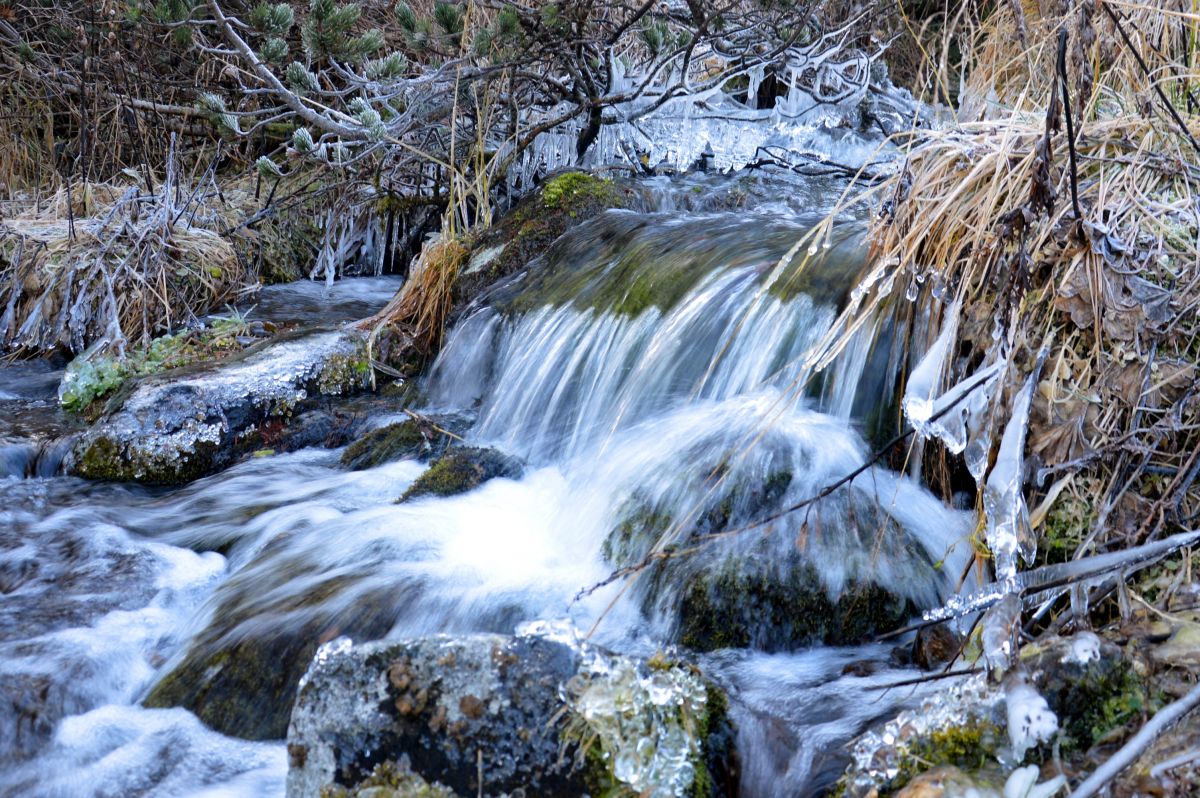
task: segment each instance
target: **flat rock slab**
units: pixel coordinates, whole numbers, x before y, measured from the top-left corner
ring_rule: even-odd
[[[231,463],[237,453],[235,445],[251,436],[257,425],[287,418],[304,400],[320,396],[344,395],[367,387],[371,378],[364,334],[350,329],[315,333],[274,343],[233,363],[181,376],[166,376],[141,382],[118,407],[79,438],[72,451],[70,471],[84,478],[142,482],[148,484],[182,484],[211,473]]]

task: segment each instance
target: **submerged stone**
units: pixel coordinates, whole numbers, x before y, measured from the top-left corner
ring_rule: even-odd
[[[354,645],[343,639],[321,648],[304,680],[288,732],[289,769],[287,787],[289,798],[372,794],[384,774],[399,774],[418,794],[471,796],[532,795],[551,798],[645,793],[703,798],[732,795],[737,776],[709,768],[733,762],[733,733],[724,714],[724,697],[715,687],[707,686],[686,667],[661,661],[641,662],[543,637],[476,635]],[[683,759],[658,760],[660,767],[627,768],[624,745],[632,745],[643,758],[676,745]],[[654,773],[662,782],[644,782]]]
[[[70,469],[84,478],[180,485],[230,465],[239,452],[234,444],[259,425],[286,421],[302,402],[318,396],[345,395],[368,387],[370,374],[364,335],[350,331],[316,333],[273,344],[235,363],[199,373],[142,382],[113,411],[80,437],[73,448]]]
[[[365,641],[380,638],[390,630],[398,614],[403,592],[391,590],[358,591],[354,580],[344,577],[324,580],[303,594],[264,603],[260,597],[291,578],[302,579],[310,576],[299,565],[284,562],[271,571],[280,584],[264,583],[262,573],[249,573],[226,584],[208,627],[198,634],[180,661],[154,685],[143,703],[148,707],[183,707],[194,713],[208,726],[224,734],[250,740],[283,739],[300,680],[321,642],[343,633]],[[260,559],[271,558],[269,550]]]
[[[472,447],[453,447],[433,462],[431,466],[413,482],[397,502],[404,502],[424,496],[449,496],[467,492],[494,478],[518,479],[523,473],[524,469],[520,461],[495,449]]]

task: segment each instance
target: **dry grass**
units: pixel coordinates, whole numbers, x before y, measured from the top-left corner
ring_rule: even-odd
[[[1200,155],[1190,137],[1200,132],[1200,110],[1187,97],[1196,76],[1199,14],[1183,3],[1111,2],[1135,48],[1127,47],[1112,21],[1092,2],[1026,2],[1023,20],[1003,3],[982,23],[963,11],[945,27],[969,56],[951,65],[948,44],[929,43],[928,85],[959,88],[956,118],[937,130],[906,135],[904,169],[871,192],[881,209],[870,231],[875,268],[827,341],[818,363],[828,362],[856,327],[913,283],[924,301],[948,310],[956,297],[962,304],[956,353],[943,378],[947,387],[970,374],[988,353],[1001,345],[1012,353],[1006,388],[991,410],[993,439],[997,441],[1013,400],[1041,347],[1052,341],[1031,417],[1027,461],[1046,478],[1026,495],[1044,534],[1068,538],[1067,555],[1078,557],[1100,548],[1130,544],[1200,524],[1200,391],[1200,205]],[[1055,71],[1059,31],[1068,30],[1066,64],[1077,155],[1077,178],[1072,178],[1067,129],[1053,109],[1062,99]],[[1154,89],[1163,91],[1189,131],[1183,131]],[[1095,512],[1076,512],[1085,499]],[[932,300],[935,286],[945,302]]]
[[[0,231],[0,348],[31,354],[62,348],[77,352],[96,343],[121,354],[127,346],[144,345],[153,337],[196,315],[235,301],[248,276],[230,240],[222,234],[238,211],[219,197],[213,186],[181,186],[172,168],[152,194],[137,185],[78,183],[40,202],[15,200],[5,203]]]
[[[359,323],[362,328],[371,331],[371,347],[376,352],[376,343],[382,335],[390,340],[379,360],[398,363],[416,358],[422,362],[437,352],[441,344],[447,319],[452,309],[454,282],[469,253],[466,247],[457,239],[445,237],[428,240],[413,265],[410,276],[399,293],[377,314]]]

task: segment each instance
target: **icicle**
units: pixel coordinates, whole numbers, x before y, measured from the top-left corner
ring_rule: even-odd
[[[958,301],[947,310],[947,322],[938,337],[909,376],[902,405],[906,418],[922,437],[940,439],[952,454],[963,453],[972,437],[981,442],[974,448],[967,464],[978,481],[982,474],[976,472],[980,459],[985,464],[989,442],[979,439],[984,426],[982,421],[993,391],[1004,371],[1005,363],[997,351],[992,363],[981,368],[972,375],[938,395],[937,388],[942,375],[946,371],[957,333],[960,305]]]
[[[1018,566],[1018,554],[1027,564],[1032,562],[1036,551],[1036,539],[1030,527],[1027,507],[1023,494],[1024,451],[1030,408],[1040,372],[1048,350],[1042,349],[1037,364],[1013,402],[1012,414],[1003,434],[995,463],[984,486],[983,501],[987,521],[986,540],[994,559],[997,579],[1002,581],[1014,577]]]
[[[1010,592],[986,612],[982,619],[981,634],[982,655],[985,667],[990,674],[1002,675],[1009,669],[1016,652],[1016,640],[1020,625],[1022,606],[1020,598],[1014,593]]]

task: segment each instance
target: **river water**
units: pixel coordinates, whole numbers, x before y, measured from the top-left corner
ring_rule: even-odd
[[[649,183],[653,213],[614,212],[572,231],[536,270],[461,316],[421,388],[421,408],[469,418],[468,442],[501,449],[526,461],[524,477],[494,480],[464,495],[394,504],[425,466],[410,460],[352,472],[339,465],[339,450],[310,449],[248,460],[214,476],[171,490],[89,482],[57,473],[73,423],[53,406],[61,363],[18,364],[0,374],[0,796],[281,796],[287,767],[283,741],[248,742],[214,733],[185,709],[146,709],[139,703],[235,595],[239,603],[238,633],[302,626],[313,609],[347,612],[380,593],[393,597],[392,637],[478,631],[510,632],[534,620],[566,625],[618,650],[648,655],[677,636],[678,584],[616,582],[576,598],[614,570],[604,542],[637,501],[671,517],[665,536],[682,535],[703,509],[726,499],[750,519],[788,506],[857,467],[869,452],[864,408],[889,404],[890,344],[876,333],[847,353],[827,378],[816,378],[804,367],[804,354],[830,325],[863,257],[853,218],[820,259],[819,279],[798,279],[780,260],[838,191],[837,185],[788,183],[785,202],[778,186],[724,180],[720,185]],[[839,775],[847,740],[918,693],[880,687],[913,676],[879,643],[844,648],[766,644],[699,655],[706,673],[729,691],[742,755],[742,793],[750,798],[816,794]],[[803,519],[786,516],[749,535],[732,535],[672,573],[681,582],[727,563],[765,572],[800,548],[831,595],[866,577],[920,606],[937,604],[952,590],[968,522],[903,475],[872,468]],[[323,324],[360,317],[386,302],[398,285],[388,277],[320,286],[304,283],[266,291],[250,318]],[[400,404],[371,404],[371,427],[405,418]],[[782,488],[750,508],[737,503],[782,473]]]

